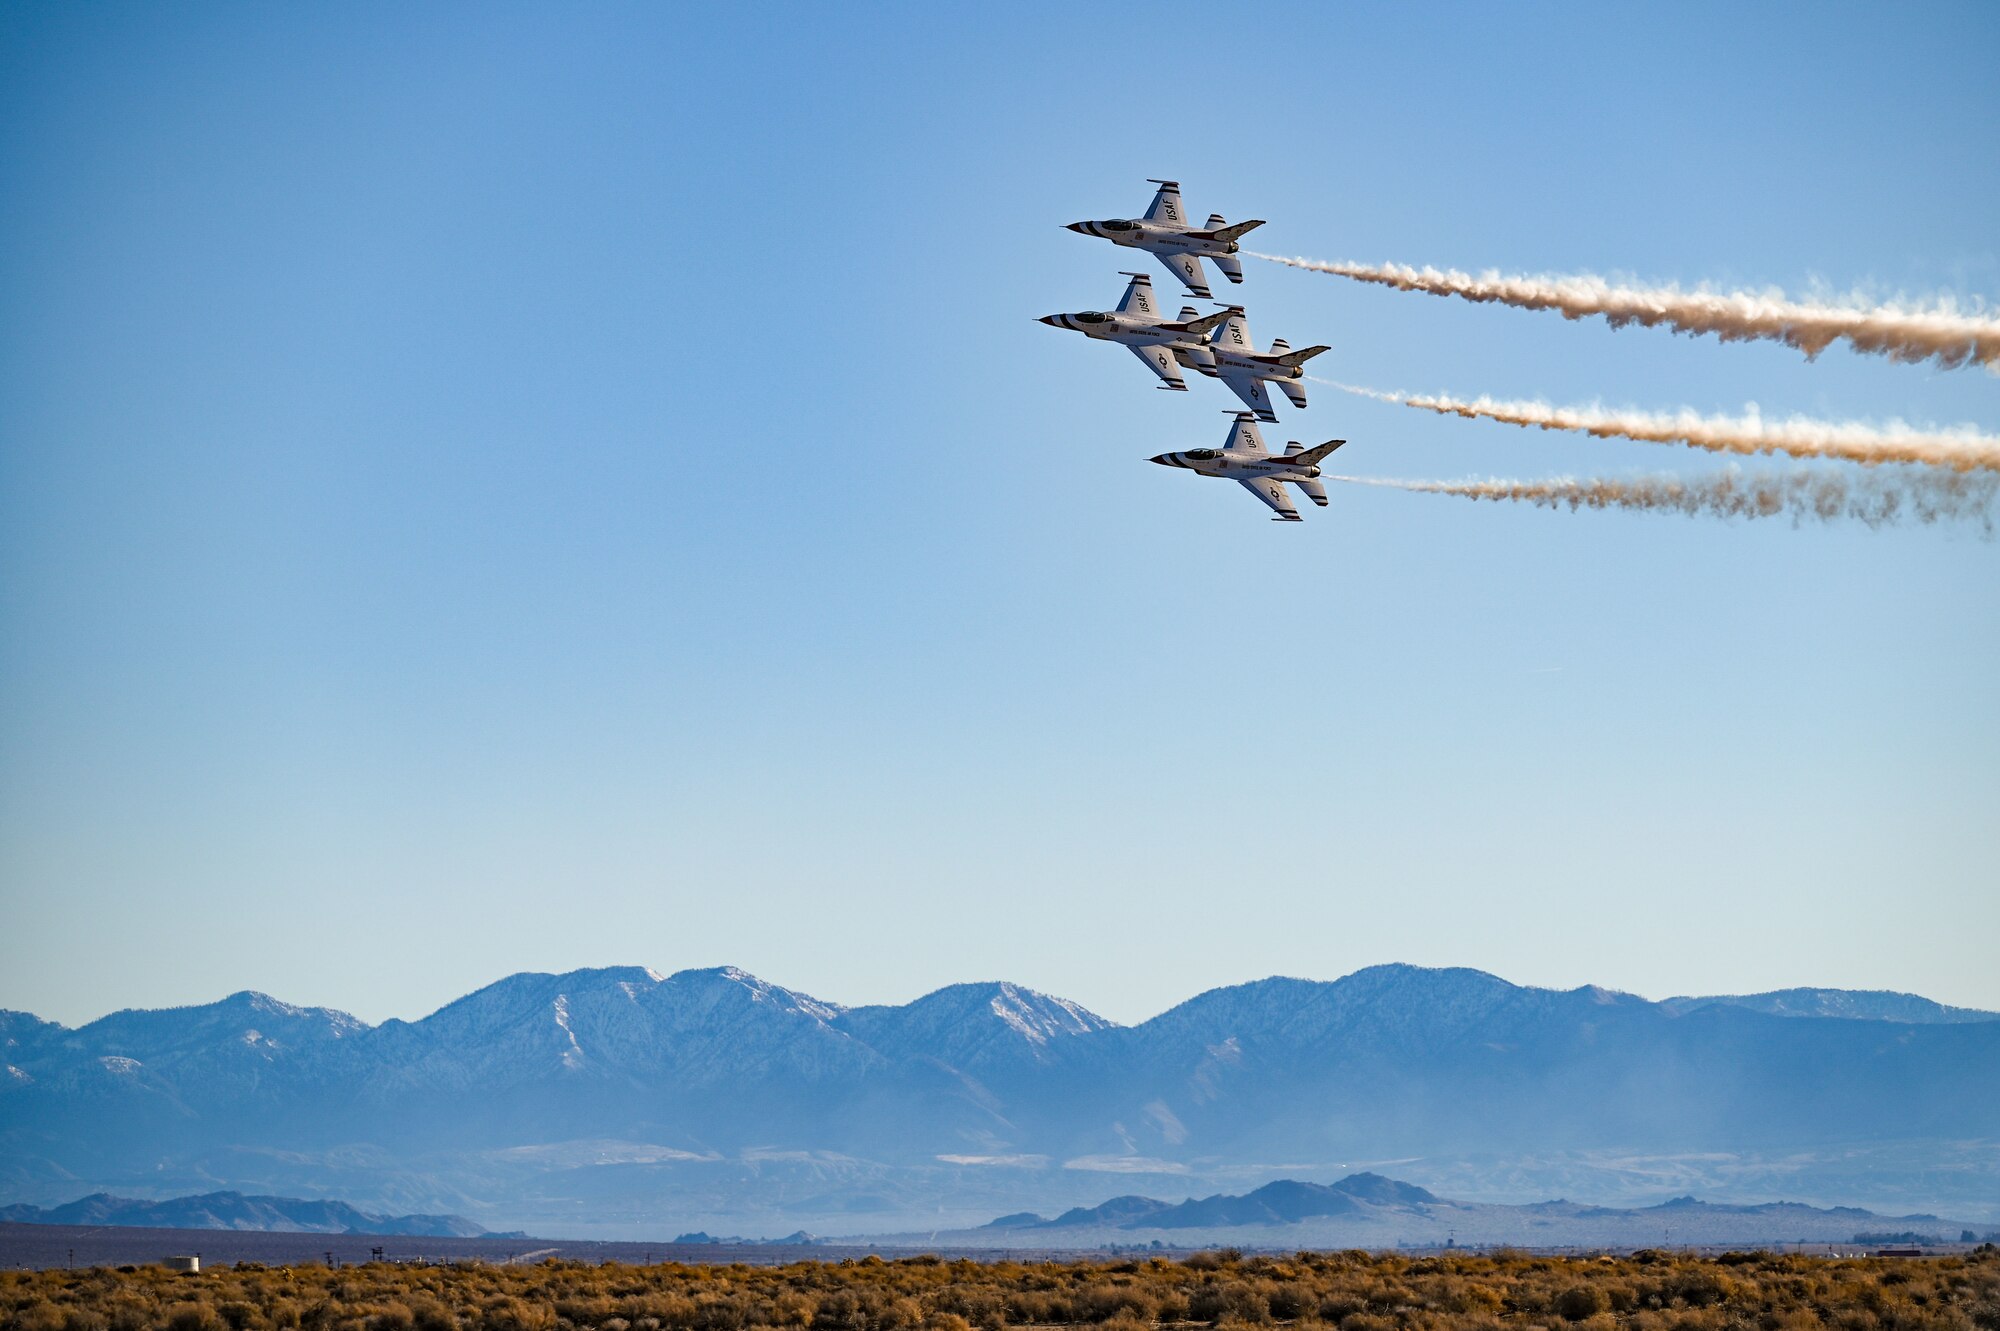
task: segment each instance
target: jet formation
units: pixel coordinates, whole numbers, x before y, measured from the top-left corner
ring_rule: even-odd
[[[1187,392],[1183,369],[1223,382],[1244,404],[1222,449],[1198,449],[1157,455],[1151,461],[1239,482],[1273,510],[1277,521],[1300,521],[1284,485],[1294,484],[1321,508],[1328,503],[1316,464],[1343,442],[1338,439],[1311,449],[1292,441],[1283,455],[1266,449],[1256,422],[1276,423],[1271,385],[1295,408],[1307,408],[1303,364],[1330,349],[1322,344],[1295,351],[1281,338],[1260,352],[1251,335],[1244,306],[1231,303],[1206,316],[1185,305],[1174,319],[1163,318],[1149,275],[1127,271],[1128,285],[1114,311],[1089,310],[1044,316],[1039,322],[1126,347],[1160,380],[1160,389]],[[1210,261],[1234,284],[1244,280],[1236,240],[1264,222],[1256,220],[1230,225],[1216,213],[1202,229],[1187,225],[1177,182],[1153,180],[1159,187],[1144,217],[1069,223],[1066,229],[1151,253],[1197,298],[1211,299],[1202,260]]]

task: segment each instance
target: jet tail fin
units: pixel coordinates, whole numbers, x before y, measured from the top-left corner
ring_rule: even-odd
[[[1335,439],[1311,448],[1304,448],[1295,442],[1288,444],[1286,452],[1286,460],[1294,462],[1302,466],[1316,466],[1326,457],[1345,443],[1345,439]]]
[[[1201,233],[1205,239],[1227,242],[1233,242],[1257,227],[1264,225],[1264,221],[1259,219],[1223,226],[1214,226],[1220,217],[1211,219],[1211,229]]]
[[[1186,320],[1174,326],[1180,330],[1199,335],[1205,335],[1228,319],[1235,311],[1230,308],[1197,318]],[[1193,312],[1188,309],[1184,314]]]
[[[1209,255],[1204,257],[1218,268],[1231,283],[1240,284],[1243,280],[1243,268],[1240,260],[1235,255]]]
[[[1329,350],[1327,345],[1319,345],[1295,351],[1291,351],[1274,358],[1278,363],[1289,368],[1297,368],[1313,358]]]

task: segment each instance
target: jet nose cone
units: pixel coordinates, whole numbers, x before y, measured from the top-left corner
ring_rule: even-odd
[[[1060,326],[1060,316],[1054,315],[1042,316],[1037,321],[1043,324],[1053,326]]]
[[[1087,228],[1085,223],[1081,222],[1064,224],[1064,229],[1079,233],[1085,233]]]
[[[1162,465],[1170,465],[1170,455],[1157,455],[1148,459],[1152,463]]]

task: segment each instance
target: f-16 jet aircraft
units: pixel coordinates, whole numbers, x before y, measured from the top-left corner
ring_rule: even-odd
[[[1040,323],[1081,332],[1094,339],[1112,341],[1124,345],[1164,382],[1160,387],[1180,391],[1187,390],[1179,366],[1187,364],[1206,371],[1212,359],[1201,337],[1227,320],[1228,310],[1192,319],[1193,310],[1183,310],[1183,321],[1169,322],[1161,319],[1148,275],[1125,273],[1131,280],[1115,312],[1087,311],[1041,317]]]
[[[1233,284],[1243,281],[1237,239],[1264,223],[1258,219],[1227,226],[1220,214],[1211,215],[1205,228],[1191,228],[1186,222],[1177,181],[1152,181],[1160,187],[1143,219],[1113,219],[1066,224],[1066,229],[1111,240],[1115,244],[1149,252],[1178,277],[1193,295],[1206,299],[1211,296],[1200,259],[1209,258]]]
[[[1210,360],[1189,359],[1183,361],[1225,382],[1262,421],[1273,422],[1277,420],[1265,382],[1276,383],[1294,406],[1303,409],[1308,404],[1302,383],[1304,362],[1330,349],[1324,344],[1293,352],[1284,340],[1274,340],[1268,352],[1259,354],[1251,337],[1242,306],[1231,306],[1224,312],[1226,317],[1204,345]]]
[[[1276,513],[1275,521],[1296,522],[1301,520],[1284,485],[1290,483],[1302,490],[1318,507],[1329,504],[1317,464],[1346,441],[1335,439],[1309,449],[1296,442],[1287,443],[1285,454],[1275,456],[1267,451],[1254,416],[1247,412],[1238,412],[1222,450],[1198,449],[1155,456],[1149,460],[1160,465],[1190,469],[1202,475],[1236,480]]]

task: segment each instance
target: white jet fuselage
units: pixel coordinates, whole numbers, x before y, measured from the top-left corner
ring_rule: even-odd
[[[1163,346],[1171,348],[1182,363],[1194,366],[1212,363],[1208,347],[1201,337],[1179,326],[1141,315],[1092,311],[1044,316],[1040,321],[1051,326],[1078,331],[1094,339],[1112,341],[1131,346]]]
[[[1239,244],[1177,223],[1128,219],[1109,219],[1068,224],[1067,229],[1083,234],[1104,238],[1120,246],[1142,250],[1156,255],[1183,254],[1210,258],[1234,255],[1240,251]]]
[[[1221,477],[1240,481],[1266,479],[1297,483],[1317,480],[1321,475],[1320,468],[1312,465],[1300,466],[1283,455],[1235,453],[1213,449],[1196,449],[1159,455],[1148,460],[1159,465],[1185,468],[1206,476]]]
[[[1213,264],[1232,283],[1242,283],[1243,275],[1237,240],[1263,223],[1257,219],[1229,225],[1220,214],[1213,214],[1204,228],[1189,226],[1177,181],[1154,179],[1159,188],[1143,217],[1094,220],[1066,224],[1067,230],[1106,239],[1119,246],[1149,253],[1194,295],[1205,300],[1211,296],[1203,261]]]
[[[1148,459],[1155,464],[1194,471],[1199,475],[1236,481],[1272,511],[1277,521],[1296,522],[1301,520],[1286,485],[1295,486],[1317,506],[1324,507],[1329,503],[1318,463],[1345,442],[1333,439],[1310,449],[1296,442],[1288,443],[1285,453],[1273,454],[1265,447],[1254,412],[1238,412],[1222,449],[1205,448],[1161,454]]]
[[[1081,332],[1091,338],[1126,345],[1172,388],[1182,390],[1176,366],[1183,366],[1213,377],[1215,362],[1201,334],[1178,324],[1170,324],[1146,314],[1088,311],[1041,317],[1039,321],[1051,326]]]

